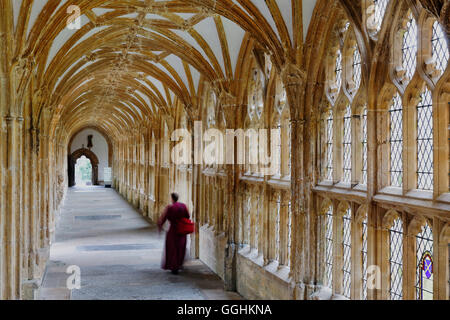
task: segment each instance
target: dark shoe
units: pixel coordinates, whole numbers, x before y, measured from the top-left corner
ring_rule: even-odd
[[[171,273],[175,275],[178,275],[178,270],[172,270]]]

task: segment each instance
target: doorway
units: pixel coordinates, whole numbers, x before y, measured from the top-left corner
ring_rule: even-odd
[[[87,186],[92,185],[92,165],[90,160],[84,156],[84,155],[77,159],[75,166],[75,185],[78,186]]]

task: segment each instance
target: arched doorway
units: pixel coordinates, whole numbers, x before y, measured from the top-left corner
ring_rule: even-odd
[[[80,186],[84,186],[93,184],[92,183],[92,165],[90,160],[83,155],[79,158],[77,160],[75,166],[75,185]]]
[[[75,167],[78,159],[84,156],[84,157],[90,161],[91,167],[91,185],[98,185],[98,167],[99,161],[96,155],[90,150],[85,148],[81,148],[72,153],[69,157],[68,162],[68,175],[69,187],[73,187],[76,184],[75,177],[76,168]]]

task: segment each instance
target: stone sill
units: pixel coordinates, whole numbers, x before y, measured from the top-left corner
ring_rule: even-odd
[[[257,249],[251,249],[249,245],[246,245],[237,252],[242,257],[250,261],[263,269],[270,274],[283,282],[288,286],[291,282],[292,278],[290,276],[290,268],[287,266],[279,266],[278,261],[273,261],[268,264],[264,266],[264,262],[263,255],[258,253]]]
[[[342,185],[322,184],[315,186],[312,190],[315,192],[326,192],[344,196],[351,196],[359,198],[362,200],[366,199],[368,197],[364,189],[364,191],[359,188],[355,188],[351,189],[347,188],[343,188]]]

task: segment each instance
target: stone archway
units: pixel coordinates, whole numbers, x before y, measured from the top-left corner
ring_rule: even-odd
[[[90,150],[85,148],[82,148],[75,151],[69,156],[68,163],[68,177],[69,187],[73,187],[75,184],[75,166],[77,159],[83,156],[87,157],[91,161],[92,169],[92,185],[98,185],[98,169],[99,161],[96,155]]]

